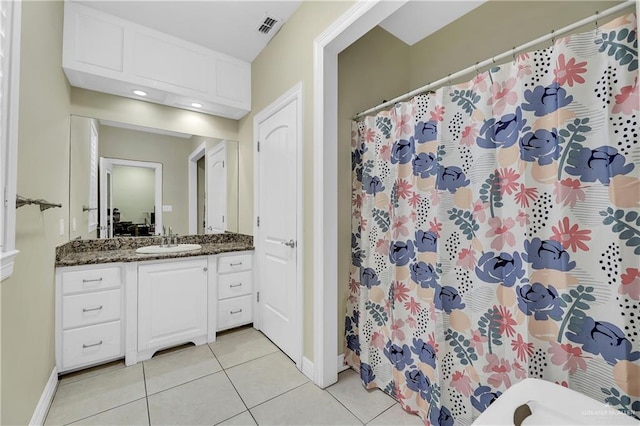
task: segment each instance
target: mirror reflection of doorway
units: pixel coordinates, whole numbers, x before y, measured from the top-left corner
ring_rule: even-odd
[[[122,236],[142,236],[158,234],[162,233],[162,165],[158,163],[100,157],[100,238],[108,238]]]

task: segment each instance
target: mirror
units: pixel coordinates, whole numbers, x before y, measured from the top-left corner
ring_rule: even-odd
[[[116,236],[142,236],[162,233],[163,226],[179,235],[227,232],[238,232],[238,142],[143,127],[72,115],[70,134],[70,196],[69,219],[70,239],[89,239]]]

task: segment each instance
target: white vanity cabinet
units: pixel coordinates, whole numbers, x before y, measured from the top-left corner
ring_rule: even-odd
[[[155,351],[175,345],[190,342],[200,345],[207,342],[207,288],[208,258],[202,257],[189,259],[173,260],[141,264],[138,268],[138,337],[137,341],[138,361],[149,359]]]
[[[58,372],[63,372],[118,358],[124,357],[123,287],[123,268],[117,264],[63,268],[57,271],[56,302],[56,360]]]

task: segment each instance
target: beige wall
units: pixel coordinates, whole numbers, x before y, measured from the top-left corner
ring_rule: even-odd
[[[313,306],[312,302],[313,260],[313,200],[312,163],[313,142],[312,138],[313,114],[313,40],[338,17],[351,6],[353,2],[344,1],[340,2],[304,2],[252,64],[252,112],[239,122],[240,162],[243,166],[240,172],[240,193],[253,193],[253,119],[255,115],[299,82],[302,82],[303,90],[304,200],[304,334],[304,355],[311,360],[313,356]],[[252,234],[253,224],[253,198],[241,199],[240,210],[240,232]]]
[[[161,163],[163,176],[163,205],[172,205],[172,212],[163,212],[163,225],[167,227],[171,226],[174,232],[180,235],[188,234],[188,156],[193,152],[190,139],[101,125],[99,129],[100,138],[99,143],[99,156],[104,157]],[[116,204],[114,199],[114,207],[119,207],[122,213],[126,212]]]
[[[380,27],[376,27],[338,55],[338,61],[338,197],[338,332],[338,352],[342,353],[344,346],[344,319],[348,294],[349,272],[351,261],[351,131],[352,116],[356,113],[407,92],[410,86],[410,47]]]
[[[117,208],[120,213],[120,221],[125,222],[131,222],[137,224],[145,223],[150,223],[150,212],[154,211],[155,197],[155,170],[150,168],[135,167],[127,166],[113,166],[113,186],[112,190],[113,204],[114,209]]]
[[[63,8],[60,2],[22,2],[22,25],[17,189],[20,195],[61,203],[65,207],[51,209],[41,212],[37,206],[25,206],[17,210],[16,248],[21,251],[17,258],[13,276],[2,282],[1,334],[2,338],[2,410],[0,422],[4,425],[28,424],[54,365],[54,247],[66,241],[68,235],[59,236],[59,221],[67,222],[69,195],[68,187],[69,141],[69,87],[61,69]]]

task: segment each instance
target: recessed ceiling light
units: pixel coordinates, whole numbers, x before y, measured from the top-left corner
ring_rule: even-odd
[[[141,90],[134,90],[133,93],[139,96],[146,96],[147,94],[147,93]]]
[[[192,104],[191,102],[191,106],[195,108],[201,108],[203,105],[202,104],[197,102],[193,102]]]

